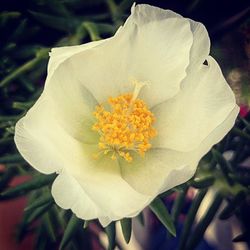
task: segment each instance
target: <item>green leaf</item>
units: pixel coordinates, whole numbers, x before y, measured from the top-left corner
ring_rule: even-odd
[[[56,233],[56,228],[53,222],[53,219],[51,213],[51,209],[45,213],[43,217],[44,226],[45,226],[47,233],[52,242],[56,242],[57,238]]]
[[[129,243],[131,237],[132,229],[132,219],[130,218],[125,218],[121,220],[120,220],[122,231],[124,238],[127,244],[128,243]]]
[[[34,177],[30,180],[15,187],[11,188],[4,192],[0,194],[0,200],[8,199],[19,196],[23,195],[32,190],[34,190],[42,187],[51,183],[52,183],[56,176],[57,175],[54,174],[50,175],[39,175],[35,177]]]
[[[50,208],[53,204],[53,202],[51,202],[46,204],[42,206],[41,206],[34,210],[30,213],[28,213],[26,212],[24,216],[25,216],[24,223],[26,225],[30,224],[32,222],[37,219],[50,209]]]
[[[194,230],[194,231],[189,239],[186,247],[185,250],[191,250],[195,249],[202,239],[205,232],[207,228],[213,219],[219,208],[223,200],[223,198],[221,194],[217,193],[210,207],[208,208],[206,213],[201,219]]]
[[[109,245],[108,249],[111,250],[113,250],[115,248],[116,242],[116,235],[115,222],[111,222],[105,229],[105,231],[108,237]]]
[[[24,161],[23,157],[19,154],[14,154],[12,155],[8,155],[1,157],[0,158],[0,163],[3,164],[11,163],[24,162]]]
[[[186,192],[187,194],[188,188],[187,186],[183,191],[180,191],[176,198],[171,211],[171,215],[173,219],[174,223],[176,223],[178,218],[180,214],[182,209],[185,202]]]
[[[1,88],[5,86],[13,80],[20,76],[28,71],[32,70],[33,68],[44,60],[48,58],[49,54],[47,49],[40,49],[42,50],[38,51],[37,56],[33,59],[20,66],[20,67],[16,69],[8,75],[0,82],[0,86]]]
[[[79,219],[73,214],[70,219],[65,230],[63,237],[61,241],[59,249],[61,250],[65,248],[70,241],[74,236],[76,233],[78,228],[81,223],[81,220]]]
[[[213,185],[215,181],[215,177],[211,176],[208,176],[204,177],[196,178],[191,181],[190,180],[190,185],[195,188],[200,189],[209,187]]]
[[[47,203],[49,203],[54,200],[51,194],[52,193],[48,193],[43,195],[39,198],[38,198],[30,204],[23,210],[26,211],[30,211],[38,207],[45,205]]]
[[[73,18],[57,17],[59,16],[50,15],[33,11],[29,11],[33,17],[41,23],[51,28],[61,31],[70,32],[74,32],[76,28],[79,24],[79,23],[80,22]]]
[[[231,186],[235,183],[234,182],[230,177],[228,172],[232,170],[232,168],[229,163],[229,162],[226,161],[222,154],[218,151],[214,149],[211,150],[211,151],[220,168],[220,169],[228,184]]]
[[[244,191],[242,191],[238,193],[233,199],[229,201],[227,205],[221,212],[218,219],[225,220],[231,217],[234,213],[237,208],[241,206],[241,205],[245,199],[246,195]]]
[[[140,212],[136,217],[142,226],[146,225],[145,224],[145,222],[143,212]]]
[[[180,236],[178,250],[185,250],[185,245],[190,234],[195,218],[196,215],[202,201],[207,192],[207,189],[202,189],[204,190],[199,190],[195,197],[187,214],[187,216]]]
[[[4,189],[12,178],[17,174],[17,169],[13,167],[9,167],[11,168],[8,168],[0,179],[0,190]]]
[[[160,198],[157,197],[149,206],[150,208],[157,217],[167,229],[173,236],[176,236],[176,230],[172,219],[166,207]]]
[[[88,32],[90,36],[92,42],[93,41],[99,40],[101,39],[98,28],[97,27],[95,23],[91,22],[83,22],[83,26],[85,27]]]
[[[85,220],[84,223],[83,228],[86,229],[90,223],[90,221],[89,220]]]
[[[248,133],[244,132],[241,130],[235,127],[232,129],[233,134],[237,135],[238,136],[242,137],[242,138],[247,140],[250,141],[250,135]]]

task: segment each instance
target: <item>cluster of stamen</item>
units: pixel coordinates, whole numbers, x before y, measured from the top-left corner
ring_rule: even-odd
[[[153,114],[148,108],[143,100],[134,98],[133,94],[129,93],[114,97],[109,97],[108,102],[109,107],[107,111],[103,105],[97,105],[94,115],[97,121],[93,126],[92,129],[100,134],[99,145],[100,153],[108,154],[111,153],[111,159],[115,160],[119,156],[123,158],[129,163],[133,160],[131,152],[137,152],[140,156],[144,156],[145,152],[152,146],[149,142],[157,133],[155,129],[152,125],[155,121],[155,118]]]

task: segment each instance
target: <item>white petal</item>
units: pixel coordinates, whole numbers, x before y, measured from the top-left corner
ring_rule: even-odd
[[[208,57],[208,66],[203,65],[200,69],[189,74],[185,80],[183,88],[177,96],[159,105],[155,106],[152,110],[156,117],[156,122],[155,126],[159,134],[153,142],[154,147],[166,148],[181,151],[189,151],[195,148],[206,138],[208,134],[212,132],[215,128],[221,124],[236,105],[234,95],[224,78],[218,65],[212,57]]]
[[[136,5],[133,5],[131,11],[131,13],[136,23],[138,23],[138,25],[142,25],[149,22],[154,21],[160,21],[169,18],[182,18],[182,16],[170,10],[167,10],[157,7],[146,4],[140,4]],[[126,21],[129,22],[129,20]]]
[[[129,18],[123,28],[121,28],[118,34],[101,45],[74,55],[68,59],[69,63],[73,67],[71,73],[76,76],[81,83],[94,95],[98,102],[105,102],[109,96],[116,96],[127,91],[133,91],[132,79],[139,81],[148,83],[148,88],[144,88],[141,93],[148,103],[151,106],[175,95],[178,91],[180,87],[181,81],[186,75],[185,71],[189,63],[189,54],[193,38],[188,20],[177,18],[172,18],[161,20],[155,20],[152,15],[151,22],[147,22],[149,17],[145,18],[140,15],[139,11],[135,11]]]
[[[106,41],[106,39],[102,39],[104,40],[95,41],[80,45],[72,46],[63,46],[65,47],[52,48],[52,49],[50,53],[50,59],[48,65],[48,74],[46,84],[48,83],[50,78],[59,65],[63,62],[68,58],[78,53],[92,48],[101,44]]]
[[[88,166],[85,166],[83,171],[81,175],[79,173],[73,176],[78,182],[87,194],[100,210],[98,218],[104,217],[108,217],[112,220],[116,220],[120,219],[124,217],[129,217],[134,216],[139,213],[142,209],[148,205],[153,198],[139,193],[132,188],[127,182],[123,180],[121,176],[119,167],[116,161],[112,161],[111,158],[103,157],[98,160],[93,160],[88,162]]]
[[[53,107],[57,117],[55,122],[59,122],[68,133],[75,138],[84,143],[91,143],[89,144],[97,143],[98,139],[98,134],[91,129],[95,121],[93,113],[97,104],[98,104],[92,93],[88,90],[72,72],[72,67],[68,60],[66,60],[60,65],[50,79],[50,84],[48,84],[44,91],[53,101],[54,107]]]
[[[171,150],[163,149],[152,149],[146,153],[143,159],[139,156],[134,158],[134,160],[130,165],[124,161],[120,162],[122,174],[123,178],[136,190],[144,194],[150,195],[154,196],[158,194],[165,182],[168,180],[167,189],[169,189],[186,181],[194,174],[194,164],[196,167],[198,159],[189,158],[187,154]]]
[[[146,153],[143,160],[138,157],[131,165],[121,162],[121,167],[123,178],[136,190],[142,193],[154,196],[170,189],[189,180],[195,173],[198,163],[203,156],[210,150],[213,145],[217,143],[227,134],[234,124],[236,118],[240,108],[236,106],[222,123],[217,127],[193,150],[189,152],[182,152],[166,149],[153,149]]]
[[[199,69],[207,58],[209,54],[210,50],[210,41],[207,30],[206,29],[204,25],[198,22],[196,22],[190,19],[186,19],[190,22],[191,30],[193,34],[193,42],[190,53],[190,63],[188,67],[188,73],[189,73],[198,69]]]
[[[56,203],[61,207],[65,209],[72,209],[72,210],[76,215],[78,217],[83,219],[88,220],[94,219],[98,217],[98,210],[99,210],[93,202],[84,191],[75,179],[64,171],[64,172],[59,174],[59,175],[54,182],[52,186],[52,195],[54,198]]]
[[[15,132],[15,142],[19,151],[22,155],[34,168],[43,173],[47,173],[57,172],[63,169],[68,169],[66,168],[74,169],[74,164],[76,168],[80,165],[78,163],[82,160],[81,152],[83,151],[83,144],[79,141],[75,139],[67,132],[62,124],[60,114],[55,107],[53,100],[44,92],[36,103],[21,120],[20,119],[16,125]],[[73,163],[77,161],[77,164]]]
[[[60,138],[62,132],[55,123],[51,123],[47,118],[47,113],[48,107],[50,102],[43,96],[41,96],[34,106],[29,110],[25,117],[24,117],[17,122],[15,129],[15,135],[14,139],[17,147],[22,156],[35,168],[40,172],[48,174],[53,172],[58,171],[62,168],[61,161],[57,160],[61,158],[60,152],[58,152],[56,145],[53,140],[52,134],[56,131],[59,138]],[[63,140],[58,143],[64,143]]]
[[[129,75],[139,81],[147,83],[147,86],[142,89],[140,96],[145,99],[148,105],[151,106],[166,100],[176,94],[180,88],[181,81],[186,75],[186,69],[189,63],[189,55],[191,46],[193,42],[193,36],[190,27],[190,23],[186,19],[172,16],[176,16],[173,12],[164,10],[146,5],[137,5],[133,10],[123,29],[120,33],[124,32],[129,33],[131,42],[130,60]]]

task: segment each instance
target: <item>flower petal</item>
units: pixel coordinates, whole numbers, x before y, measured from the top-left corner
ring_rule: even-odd
[[[195,71],[200,68],[208,56],[210,51],[210,41],[207,30],[206,29],[204,25],[198,22],[196,22],[190,19],[187,19],[190,23],[191,30],[193,34],[193,42],[190,53],[190,63],[187,70],[188,73],[194,71]]]
[[[153,149],[146,153],[144,159],[142,160],[138,157],[130,166],[124,162],[121,162],[121,169],[123,178],[136,190],[144,194],[156,196],[157,195],[189,180],[194,175],[199,161],[211,148],[215,144],[219,142],[233,126],[239,110],[240,109],[236,106],[221,124],[217,127],[193,150],[189,152],[180,152],[168,149]]]
[[[153,197],[143,195],[137,192],[125,181],[121,177],[119,168],[116,162],[107,157],[103,157],[99,159],[93,159],[91,152],[95,152],[95,146],[91,150],[90,146],[88,150],[82,153],[86,155],[82,159],[82,165],[76,168],[75,164],[80,164],[75,161],[72,162],[72,168],[66,170],[59,174],[53,185],[52,193],[58,205],[66,209],[70,208],[79,217],[85,219],[90,219],[99,218],[103,225],[107,225],[110,221],[120,219],[124,217],[131,217],[137,215],[145,206],[149,204]],[[82,209],[83,206],[93,209]]]
[[[59,175],[54,182],[52,186],[52,195],[59,206],[65,209],[72,209],[76,216],[85,220],[90,220],[98,217],[98,209],[95,204],[84,191],[75,179],[64,171],[64,172],[59,174]]]
[[[112,220],[118,220],[124,217],[131,217],[137,215],[142,209],[148,205],[153,198],[139,193],[132,188],[121,176],[119,167],[116,161],[111,160],[109,157],[100,157],[100,159],[94,160],[89,159],[88,166],[85,166],[81,174],[74,174],[74,177],[81,186],[84,191],[87,194],[100,210],[97,218],[108,217]]]
[[[93,48],[74,55],[68,59],[72,67],[72,75],[76,75],[79,80],[95,97],[99,103],[105,102],[109,96],[116,96],[127,91],[132,92],[134,87],[132,83],[133,78],[139,81],[148,83],[148,87],[142,89],[141,95],[147,102],[149,106],[154,105],[175,95],[178,91],[180,87],[181,81],[186,75],[186,69],[189,63],[189,56],[190,50],[193,40],[189,22],[187,20],[178,18],[171,18],[160,20],[155,20],[156,14],[145,17],[139,13],[141,11],[136,6],[135,9],[125,24],[115,36],[99,46]],[[156,11],[147,6],[149,12]],[[151,21],[148,21],[149,17]]]
[[[153,142],[154,147],[166,148],[181,151],[189,151],[197,147],[206,137],[210,133],[218,126],[221,124],[236,105],[234,95],[224,78],[218,65],[212,57],[208,57],[208,66],[204,65],[197,71],[190,73],[183,84],[183,88],[177,96],[159,105],[155,106],[152,110],[156,117],[156,122],[155,126],[158,132],[158,135]]]
[[[102,39],[104,40],[95,41],[80,45],[72,46],[67,46],[55,48],[52,48],[52,49],[50,53],[50,59],[48,65],[48,74],[46,84],[48,83],[51,76],[52,76],[59,65],[67,59],[76,54],[81,52],[95,47],[101,44],[107,40],[108,39]]]
[[[59,143],[65,143],[60,138],[62,132],[54,122],[50,123],[47,117],[47,113],[49,102],[45,96],[41,96],[34,106],[29,110],[25,117],[24,117],[18,121],[15,127],[15,138],[14,136],[15,143],[18,149],[21,154],[34,168],[43,173],[49,174],[59,170],[62,168],[61,161],[57,161],[60,159],[60,154],[57,149],[56,144],[52,143],[53,141],[52,137],[53,131],[56,131],[60,141]]]
[[[97,101],[91,92],[77,79],[75,75],[71,73],[72,69],[71,65],[68,60],[62,62],[50,79],[50,84],[47,85],[44,91],[53,101],[54,112],[56,115],[57,120],[65,130],[72,136],[78,140],[84,143],[95,144],[98,142],[98,134],[92,130],[92,126],[95,122],[94,118],[93,113],[97,104]]]
[[[142,89],[140,96],[145,99],[148,105],[152,106],[174,96],[180,89],[181,80],[185,78],[186,74],[186,69],[189,63],[189,55],[191,46],[193,42],[193,36],[190,27],[189,21],[183,18],[180,18],[172,12],[163,10],[147,5],[137,5],[132,10],[132,14],[128,19],[123,29],[120,33],[125,32],[129,34],[131,42],[132,42],[129,61],[130,61],[129,74],[132,77],[141,82],[144,82],[148,85]]]

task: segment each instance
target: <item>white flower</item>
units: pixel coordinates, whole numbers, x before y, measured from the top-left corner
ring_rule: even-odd
[[[232,127],[239,110],[232,92],[224,78],[216,61],[209,55],[210,43],[206,28],[201,24],[182,17],[174,12],[146,5],[132,6],[132,13],[122,28],[111,38],[78,46],[66,47],[52,49],[44,91],[38,101],[16,125],[15,142],[22,156],[35,168],[46,175],[55,172],[59,174],[52,186],[52,194],[57,204],[63,208],[72,210],[78,217],[88,220],[96,218],[105,226],[112,221],[135,216],[159,194],[190,179],[195,172],[199,161],[210,149],[215,144],[221,140]]]

